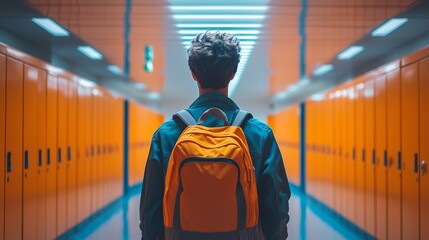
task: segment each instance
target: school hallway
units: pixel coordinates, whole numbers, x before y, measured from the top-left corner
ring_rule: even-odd
[[[219,93],[226,108],[236,106],[253,114],[262,130],[246,140],[257,146],[249,151],[254,164],[269,171],[247,168],[249,179],[259,174],[283,183],[285,171],[293,193],[289,203],[289,239],[327,240],[340,239],[429,240],[429,20],[429,0],[37,0],[1,0],[0,5],[0,240],[109,239],[139,239],[139,197],[145,172],[156,173],[158,184],[163,181],[159,168],[146,168],[154,133],[177,112],[187,108],[200,96],[199,88],[190,70],[189,56],[195,47],[195,37],[200,33],[221,31],[235,35],[233,70],[215,70],[215,74],[229,72],[227,92]],[[271,184],[271,180],[263,182],[266,195],[265,211],[258,211],[255,197],[247,197],[249,212],[243,210],[242,192],[223,187],[215,188],[230,192],[211,195],[237,200],[237,211],[211,205],[205,209],[220,217],[218,210],[248,217],[250,235],[258,234],[257,221],[285,196],[286,184]],[[214,50],[231,51],[222,41]],[[270,153],[276,161],[276,165],[265,164]],[[263,137],[275,137],[278,148],[273,141],[258,141]],[[211,187],[199,187],[198,193],[212,191]],[[189,234],[214,234],[200,229]],[[224,221],[206,225],[222,228]],[[229,227],[215,233],[232,234]],[[211,102],[219,103],[219,98],[212,97]],[[162,155],[168,155],[168,149],[162,149]],[[174,138],[163,138],[162,144]],[[259,194],[254,186],[252,196]],[[274,224],[266,224],[266,232]],[[160,208],[148,207],[149,212]],[[159,161],[168,161],[170,155]],[[272,147],[266,151],[266,143]]]

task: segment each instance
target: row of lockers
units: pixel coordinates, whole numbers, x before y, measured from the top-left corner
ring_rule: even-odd
[[[323,99],[306,101],[306,184],[307,192],[321,201],[370,234],[380,239],[426,239],[429,233],[429,179],[426,166],[429,155],[429,83],[429,47],[361,76],[324,94]],[[300,117],[297,105],[271,118],[276,132],[282,137],[282,147],[297,152],[299,148],[299,139],[296,132],[284,133],[284,126],[295,126]],[[299,154],[292,156],[286,153],[285,165],[289,174],[288,166],[299,166]],[[291,168],[292,175],[296,175],[300,168]]]
[[[129,137],[129,183],[131,186],[142,182],[145,168],[150,146],[152,135],[164,120],[163,115],[155,112],[151,110],[134,103],[130,103],[129,108],[129,130],[130,128]]]
[[[0,160],[5,162],[0,167],[0,234],[0,239],[53,239],[89,217],[108,203],[121,196],[123,192],[123,131],[124,121],[123,100],[114,97],[101,87],[91,87],[81,83],[81,79],[60,69],[56,69],[32,57],[0,44]],[[150,127],[154,128],[159,122],[159,115],[133,103],[132,112],[146,112],[146,116],[140,114],[139,119],[131,113],[130,121],[136,123],[129,129],[132,133],[130,153],[134,151],[134,141],[147,142],[152,135],[135,128],[138,121],[145,117],[157,116]],[[142,182],[143,171],[137,172],[135,164],[129,166],[129,172],[134,172]],[[144,162],[146,156],[139,155],[139,160]],[[147,143],[140,151],[147,151]]]

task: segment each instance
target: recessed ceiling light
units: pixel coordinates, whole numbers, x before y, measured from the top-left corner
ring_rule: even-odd
[[[78,82],[80,85],[86,87],[91,88],[96,86],[97,84],[94,82],[87,80],[84,79],[80,79]]]
[[[352,46],[350,47],[338,54],[338,59],[343,60],[350,59],[362,52],[364,49],[364,47],[362,46]]]
[[[316,68],[313,72],[313,73],[315,76],[319,76],[324,74],[332,70],[333,68],[334,67],[330,64],[326,64],[322,65]]]
[[[69,36],[69,32],[61,26],[52,20],[48,18],[32,18],[32,21],[45,30],[54,36],[58,37],[62,37]]]
[[[176,27],[181,28],[217,28],[221,29],[226,28],[258,28],[262,27],[262,24],[177,24]]]
[[[256,19],[261,20],[265,18],[265,15],[235,15],[221,14],[217,15],[213,14],[197,14],[193,15],[173,15],[171,16],[175,19]]]
[[[170,6],[170,9],[174,11],[205,11],[203,10],[210,11],[232,11],[230,10],[239,11],[266,11],[268,8],[268,6]]]
[[[372,32],[372,36],[385,36],[389,34],[407,22],[409,20],[406,18],[393,18],[391,19],[376,29]]]
[[[58,24],[50,19],[51,18],[32,18],[31,20],[40,27],[44,29],[51,34],[56,37],[65,37],[70,35],[70,33]]]
[[[122,69],[115,65],[109,65],[107,69],[111,72],[117,75],[123,74],[121,73],[123,72]]]
[[[79,46],[78,49],[79,51],[88,57],[94,60],[99,60],[103,58],[103,55],[93,48],[89,46]]]

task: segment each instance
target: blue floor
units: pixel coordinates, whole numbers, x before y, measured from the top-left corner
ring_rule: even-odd
[[[290,200],[290,221],[288,225],[289,239],[294,240],[316,239],[343,240],[363,239],[354,232],[338,222],[335,217],[324,209],[319,207],[312,201],[294,188],[292,190],[292,196]],[[140,239],[139,220],[139,209],[140,193],[135,189],[130,195],[117,202],[108,210],[104,212],[80,229],[78,234],[68,235],[68,239],[78,240],[85,239],[91,240],[108,239]]]

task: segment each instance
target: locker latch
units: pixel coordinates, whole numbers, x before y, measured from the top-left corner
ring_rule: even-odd
[[[423,176],[427,171],[427,165],[424,159],[423,161],[422,159],[421,164],[421,170]]]

